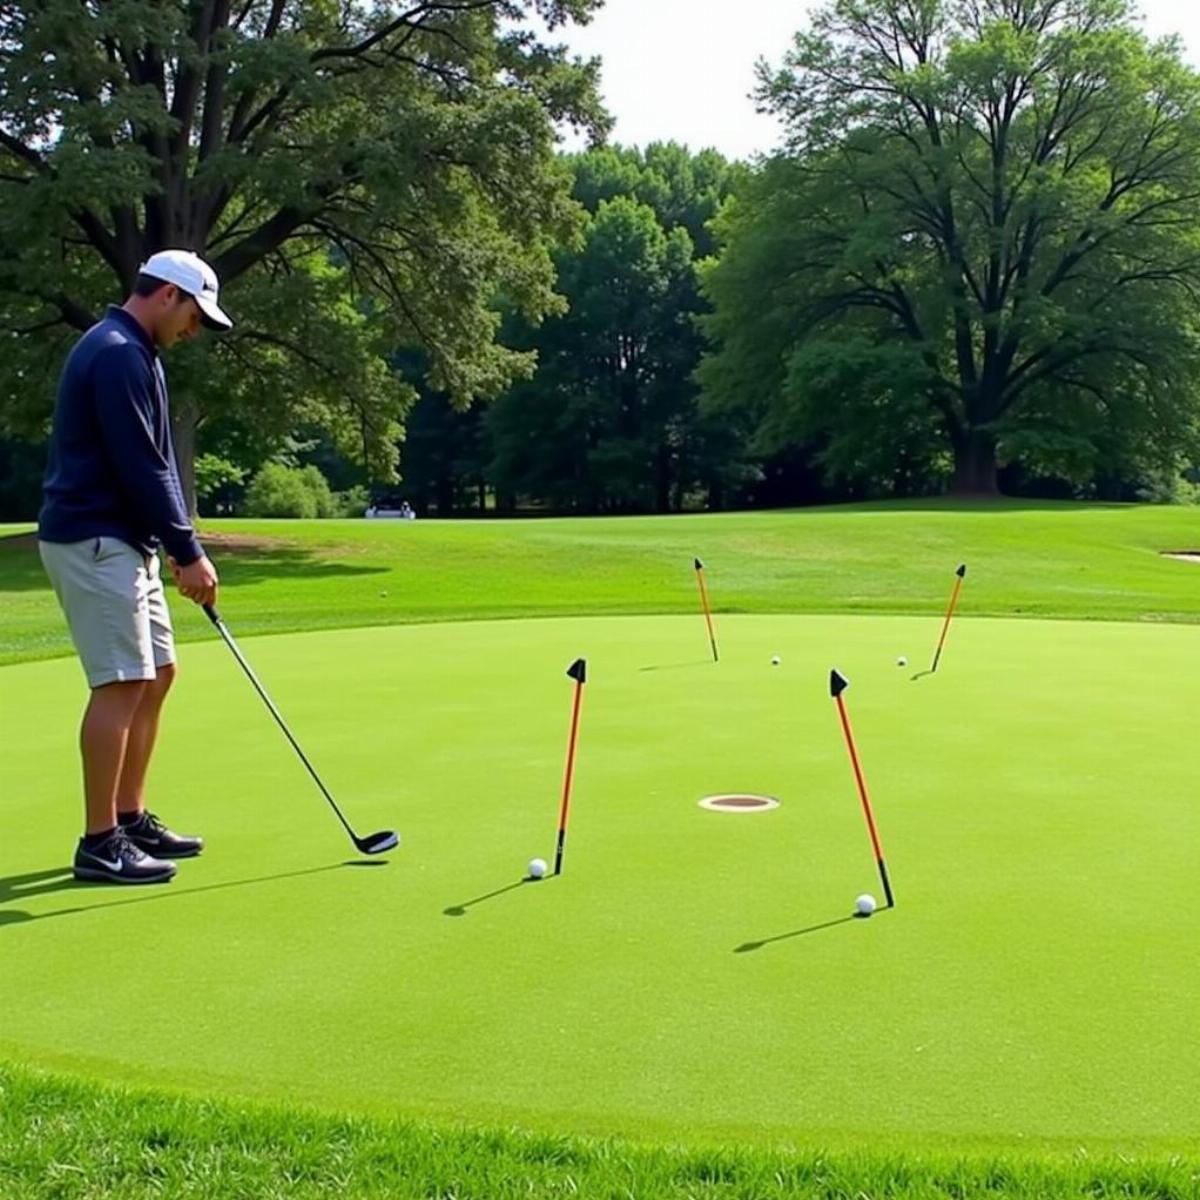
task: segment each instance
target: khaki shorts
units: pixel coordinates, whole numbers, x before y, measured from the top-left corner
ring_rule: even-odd
[[[39,541],[40,555],[65,617],[90,687],[95,688],[116,682],[154,680],[158,668],[175,662],[173,631],[163,588],[157,554],[147,558],[119,538],[105,536],[64,544]]]

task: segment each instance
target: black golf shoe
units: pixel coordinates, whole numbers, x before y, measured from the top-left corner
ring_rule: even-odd
[[[123,829],[118,828],[107,840],[97,847],[89,850],[81,838],[75,854],[73,869],[75,878],[80,880],[126,884],[145,884],[169,882],[177,872],[174,862],[160,860],[147,854],[131,841]]]
[[[135,846],[147,854],[157,858],[168,859],[192,857],[201,853],[204,844],[203,838],[175,833],[166,827],[153,813],[145,811],[138,822],[122,825],[121,829]]]

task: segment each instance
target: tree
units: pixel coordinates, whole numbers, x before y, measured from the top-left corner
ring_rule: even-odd
[[[196,432],[205,420],[231,414],[277,435],[298,421],[321,424],[381,478],[393,471],[398,430],[413,393],[387,366],[396,345],[423,348],[434,384],[460,405],[497,392],[532,369],[532,358],[498,344],[497,293],[532,319],[557,308],[550,246],[578,224],[567,177],[554,156],[554,122],[564,120],[604,129],[595,89],[597,64],[576,62],[535,34],[531,22],[586,21],[601,0],[412,0],[405,4],[297,0],[41,1],[0,5],[0,329],[11,335],[0,363],[0,424],[10,429],[44,429],[53,377],[69,339],[92,322],[103,302],[126,294],[148,253],[169,244],[206,253],[231,291],[226,305],[239,320],[233,336],[188,349],[171,375],[177,396],[177,448],[190,486]]]
[[[716,311],[707,328],[722,347],[702,368],[709,405],[753,411],[763,442],[819,436],[830,472],[850,476],[885,470],[888,453],[902,453],[915,480],[948,468],[955,492],[995,492],[998,455],[1084,479],[1117,447],[1144,461],[1171,459],[1196,444],[1200,199],[1200,77],[1181,63],[1177,42],[1150,43],[1135,27],[1127,0],[833,0],[816,13],[778,70],[760,66],[760,100],[788,123],[788,150],[765,168],[723,220],[728,249],[705,282]]]
[[[693,492],[703,489],[711,498],[740,474],[740,450],[724,428],[697,411],[697,389],[691,378],[704,343],[694,318],[705,306],[699,292],[693,235],[710,239],[706,224],[743,172],[710,150],[694,156],[681,146],[655,145],[641,151],[616,147],[596,150],[574,158],[575,194],[592,213],[580,245],[559,248],[559,284],[570,310],[535,329],[516,321],[516,334],[539,358],[537,375],[496,400],[485,416],[494,453],[487,473],[500,494],[529,496],[559,509],[580,508],[586,511],[667,511],[680,508]]]
[[[617,145],[598,148],[573,157],[574,194],[592,214],[597,211],[600,202],[625,195],[651,207],[666,232],[681,227],[689,233],[697,260],[715,254],[718,245],[710,226],[724,199],[739,188],[751,173],[747,165],[730,161],[711,148],[695,152],[675,142],[654,142],[642,149]]]

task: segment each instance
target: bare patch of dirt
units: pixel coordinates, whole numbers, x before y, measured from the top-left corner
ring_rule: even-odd
[[[218,550],[224,553],[250,553],[295,547],[296,543],[289,539],[281,537],[269,537],[236,533],[221,533],[201,530],[197,534],[202,544],[208,549]]]
[[[205,532],[201,530],[198,535],[203,545],[208,549],[228,554],[264,552],[284,548],[295,548],[297,543],[282,537],[269,537],[232,533]],[[0,536],[0,544],[7,548],[37,549],[37,532]]]

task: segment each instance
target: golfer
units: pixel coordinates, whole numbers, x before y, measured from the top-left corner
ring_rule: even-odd
[[[227,331],[233,324],[218,305],[218,280],[212,268],[194,253],[174,249],[157,252],[141,267],[132,294],[83,335],[68,356],[59,383],[38,531],[40,555],[66,619],[91,692],[80,730],[86,825],[74,856],[74,874],[77,879],[127,884],[166,883],[176,874],[175,858],[194,856],[203,849],[202,839],[173,832],[145,807],[144,788],[163,703],[176,674],[173,633],[160,576],[159,545],[183,595],[199,604],[216,603],[218,578],[188,519],[171,436],[166,383],[158,352],[197,336],[201,326]]]

